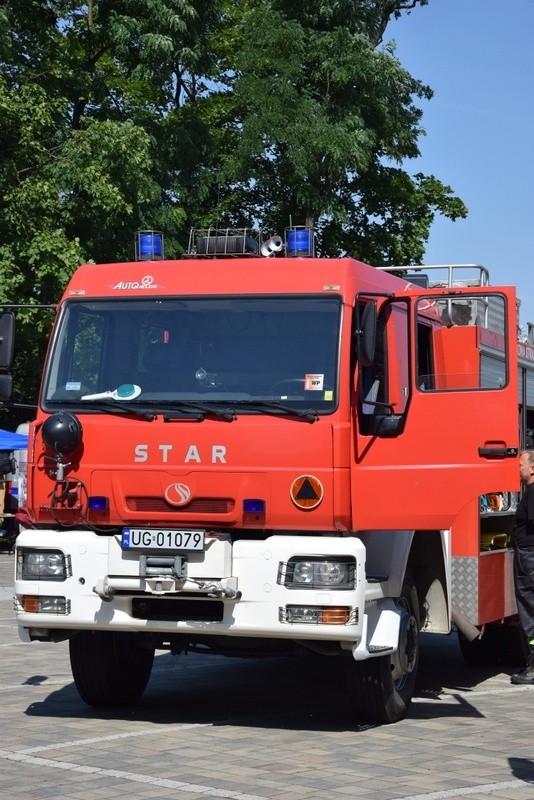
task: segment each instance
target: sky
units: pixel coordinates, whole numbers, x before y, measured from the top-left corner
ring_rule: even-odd
[[[434,95],[430,101],[416,101],[424,113],[422,123],[427,135],[420,139],[421,158],[405,162],[404,168],[411,173],[433,174],[463,200],[469,211],[468,218],[454,222],[438,217],[433,224],[423,264],[475,263],[489,268],[491,284],[515,285],[521,302],[520,321],[526,333],[526,322],[534,322],[534,45],[534,0],[429,0],[428,6],[419,7],[388,26],[384,41],[395,40],[397,57],[411,75],[432,88]]]

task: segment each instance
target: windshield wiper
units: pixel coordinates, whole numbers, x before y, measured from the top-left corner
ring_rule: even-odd
[[[80,399],[75,402],[97,408],[104,407],[107,412],[123,415],[131,415],[151,421],[156,418],[156,414],[152,411],[141,410],[137,408],[133,407],[131,403],[116,401],[118,400],[101,398],[96,400],[86,400]],[[58,401],[64,404],[69,401]]]
[[[240,401],[236,401],[232,404],[244,408],[257,409],[266,413],[270,413],[276,416],[284,414],[295,416],[311,423],[318,421],[318,413],[314,408],[302,409],[297,409],[274,401],[252,400],[244,400]]]
[[[150,401],[151,405],[161,406],[167,408],[172,411],[193,415],[197,412],[196,418],[200,421],[204,420],[205,415],[211,415],[229,422],[236,420],[236,414],[233,408],[227,407],[223,409],[215,408],[211,405],[195,401],[183,400],[185,401]],[[164,419],[173,419],[170,415],[165,412]],[[224,401],[212,401],[215,405]]]
[[[163,406],[171,410],[186,414],[188,419],[192,416],[199,421],[203,421],[206,415],[213,415],[227,421],[232,421],[236,419],[236,415],[234,410],[230,408],[226,408],[223,410],[215,409],[205,404],[194,401],[146,401],[146,405],[155,406]],[[80,400],[84,404],[88,403],[89,405],[98,407],[103,406],[112,413],[131,414],[150,420],[156,419],[157,411],[153,410],[147,411],[143,411],[133,408],[131,403],[121,402],[108,397],[94,400]],[[168,414],[163,414],[166,419],[173,418]]]
[[[154,408],[154,410],[141,410],[129,402],[123,402],[110,398],[103,398],[92,400],[78,399],[70,401],[64,400],[50,401],[55,404],[72,406],[78,404],[104,410],[119,415],[132,415],[152,422],[156,417],[159,410],[168,421],[173,419],[172,412],[188,415],[184,419],[192,417],[202,422],[207,414],[229,422],[237,420],[236,407],[261,411],[275,416],[290,415],[311,423],[318,421],[318,413],[314,408],[298,409],[274,401],[254,400],[240,400],[232,401],[230,406],[227,401],[213,400],[209,404],[200,402],[187,400],[179,401],[145,401],[144,405]],[[225,407],[221,408],[213,407],[224,403]],[[168,409],[168,413],[160,409]]]

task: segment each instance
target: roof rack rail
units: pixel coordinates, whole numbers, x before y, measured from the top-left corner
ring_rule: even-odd
[[[408,278],[413,276],[413,283],[417,282],[417,277],[423,277],[421,273],[425,273],[429,271],[442,272],[444,276],[432,279],[428,276],[427,288],[452,288],[456,286],[490,286],[490,278],[488,269],[478,264],[445,264],[443,265],[405,265],[382,267],[377,267],[378,270],[389,272],[401,272],[405,273],[403,277]],[[463,271],[468,274],[461,278],[456,277],[459,271]]]
[[[251,257],[259,255],[261,235],[258,230],[250,228],[195,228],[191,229],[187,257],[205,258],[226,256],[237,257]]]
[[[456,288],[490,287],[489,271],[484,267],[478,264],[450,264],[448,265],[414,265],[383,267],[376,268],[388,272],[402,273],[401,278],[411,283],[429,289]],[[456,302],[450,300],[446,301],[447,314],[449,319],[454,320],[454,306],[463,305],[463,315],[470,308],[469,321],[461,324],[478,324],[487,329],[501,331],[504,323],[502,318],[503,310],[491,297],[479,296]],[[459,276],[460,271],[465,274]]]

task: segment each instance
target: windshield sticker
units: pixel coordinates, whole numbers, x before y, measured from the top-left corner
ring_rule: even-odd
[[[80,391],[81,389],[81,383],[79,382],[67,382],[65,386],[65,390],[68,391]]]
[[[304,391],[323,391],[324,385],[324,374],[305,374],[304,387]]]

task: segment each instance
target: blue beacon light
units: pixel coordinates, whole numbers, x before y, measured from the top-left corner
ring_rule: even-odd
[[[286,230],[286,257],[314,257],[314,230],[310,228],[300,227],[291,227]]]
[[[135,234],[135,261],[142,261],[163,260],[164,254],[163,233],[159,231],[150,230],[152,231],[137,231]]]

